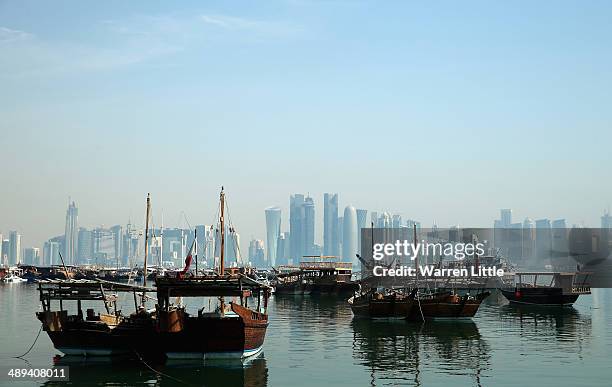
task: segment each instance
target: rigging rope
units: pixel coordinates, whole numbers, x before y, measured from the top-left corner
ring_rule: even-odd
[[[423,323],[425,321],[423,313],[421,306],[419,294],[419,290],[417,288],[417,293],[416,295],[419,307],[419,310],[421,314],[422,319]]]
[[[34,341],[27,351],[23,354],[19,356],[14,356],[11,358],[16,358],[23,359],[23,357],[27,355],[33,348],[37,341],[42,331],[43,327],[42,323],[39,330],[39,331]]]
[[[156,374],[160,376],[165,377],[185,385],[191,385],[179,379],[172,376],[159,371],[150,366],[140,355],[136,350],[132,350],[137,356],[138,358],[142,363],[144,365],[150,370]]]

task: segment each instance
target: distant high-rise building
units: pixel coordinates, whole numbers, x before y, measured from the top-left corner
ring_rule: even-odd
[[[535,253],[538,266],[543,266],[550,263],[551,254],[552,246],[552,236],[551,223],[549,219],[540,219],[535,221],[535,235],[536,241],[535,243],[536,249]]]
[[[345,217],[341,216],[339,218],[338,216],[338,221],[339,239],[339,247],[340,251],[342,249],[343,239],[343,224],[344,218]]]
[[[77,247],[78,263],[81,264],[87,264],[92,262],[94,249],[93,248],[93,235],[92,231],[84,228],[79,228],[79,231],[77,244],[78,248]]]
[[[59,257],[59,253],[61,248],[61,241],[58,239],[64,237],[60,237],[51,239],[44,244],[43,251],[43,257],[44,265],[48,266],[52,266],[57,265],[62,263]]]
[[[304,247],[305,255],[315,255],[314,249],[315,223],[315,207],[313,199],[310,197],[306,197],[304,201]]]
[[[77,252],[78,246],[77,242],[78,238],[78,208],[73,200],[68,206],[66,214],[64,241],[64,259],[66,264],[71,265],[77,263]]]
[[[120,258],[115,255],[116,250],[115,243],[115,235],[111,230],[103,227],[97,227],[92,232],[93,256],[93,263],[100,265],[110,265],[115,266],[122,264],[116,260]]]
[[[184,267],[184,260],[187,254],[187,249],[189,248],[192,241],[193,235],[190,230],[186,230],[181,228],[163,228],[162,247],[163,261],[170,262],[178,267]]]
[[[243,256],[240,250],[240,235],[231,227],[227,226],[225,233],[224,263],[225,267],[229,267],[232,265],[241,265],[243,262]],[[218,265],[217,259],[220,259],[221,245],[221,235],[220,230],[215,230],[215,266]]]
[[[510,209],[501,209],[500,211],[500,215],[501,227],[509,227],[512,223],[512,210]]]
[[[612,229],[612,216],[608,210],[606,210],[601,218],[601,228],[604,229]]]
[[[522,228],[522,258],[528,265],[532,264],[535,257],[535,228],[534,222],[530,218],[526,218],[523,223]]]
[[[395,214],[394,214],[391,219],[391,227],[394,228],[400,228],[402,225],[402,220],[401,215]]]
[[[357,248],[357,217],[355,208],[349,205],[344,209],[343,226],[343,235],[342,252],[343,250],[342,259],[346,262],[352,262],[356,260]]]
[[[364,209],[356,209],[357,224],[358,232],[357,230],[358,241],[357,245],[359,254],[361,254],[361,239],[362,229],[364,228],[368,228],[371,226],[367,224],[367,213],[368,211]]]
[[[110,230],[113,235],[114,245],[114,256],[116,260],[120,259],[122,257],[123,241],[124,236],[123,227],[120,225],[116,225],[112,227],[111,226]]]
[[[4,249],[4,241],[3,236],[0,232],[0,266],[2,266],[5,264],[4,259],[4,255],[6,252]]]
[[[379,217],[377,227],[382,228],[388,228],[392,227],[392,223],[390,214],[387,212],[383,212]]]
[[[9,265],[17,265],[22,262],[21,257],[21,235],[16,231],[9,231],[9,252],[8,257]]]
[[[323,251],[323,255],[332,256],[339,256],[339,240],[338,217],[338,194],[324,193],[324,210]]]
[[[553,257],[557,258],[568,257],[569,253],[569,235],[565,219],[559,219],[553,221],[551,225],[552,249],[552,253]]]
[[[300,262],[301,258],[306,252],[305,206],[305,197],[301,194],[295,194],[290,196],[290,218],[289,223],[291,236],[290,241],[290,255],[293,262]]]
[[[268,207],[265,211],[266,224],[267,258],[267,265],[272,267],[276,265],[277,253],[278,247],[278,240],[280,236],[281,232],[281,209],[278,207]]]
[[[277,249],[275,266],[281,265],[285,265],[289,264],[290,248],[290,232],[285,232],[280,234],[277,244]]]
[[[138,230],[129,222],[128,223],[125,230],[123,242],[122,253],[122,266],[133,267],[136,263],[136,261],[140,254],[140,237],[142,236],[142,232]]]
[[[203,265],[210,267],[214,264],[215,242],[214,233],[214,226],[210,225],[199,225],[195,227],[197,234],[197,249],[199,258]]]
[[[24,248],[24,263],[30,265],[39,265],[41,264],[40,259],[40,249],[35,247]]]
[[[265,261],[264,248],[264,241],[255,239],[250,241],[249,246],[249,261],[252,266],[260,268],[267,266]]]

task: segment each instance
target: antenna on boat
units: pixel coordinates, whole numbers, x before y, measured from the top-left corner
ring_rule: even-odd
[[[145,249],[144,254],[143,277],[143,286],[146,287],[147,271],[148,248],[149,229],[150,207],[150,194],[148,192],[146,202],[146,209],[145,232]],[[143,304],[145,300],[143,292]]]

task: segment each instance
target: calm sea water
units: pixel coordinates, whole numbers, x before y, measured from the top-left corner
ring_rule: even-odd
[[[349,307],[343,299],[304,297],[273,297],[270,307],[270,323],[263,354],[245,364],[238,362],[177,363],[153,366],[165,376],[153,372],[140,362],[111,362],[104,359],[62,359],[61,363],[70,366],[70,382],[20,382],[12,385],[36,385],[121,386],[144,385],[165,386],[180,385],[203,386],[395,386],[399,385],[420,386],[504,386],[612,386],[612,289],[596,289],[592,295],[581,297],[574,307],[565,310],[520,308],[496,304],[494,297],[489,304],[483,305],[473,321],[412,323],[354,320]],[[40,326],[33,313],[40,309],[35,284],[0,284],[0,366],[45,367],[51,365],[57,352],[43,331],[26,361],[9,357],[21,354],[32,344]],[[5,381],[0,381],[0,385],[10,385]]]

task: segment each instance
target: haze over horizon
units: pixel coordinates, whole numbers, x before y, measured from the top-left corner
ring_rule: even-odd
[[[183,210],[191,225],[213,223],[220,187],[225,185],[232,218],[246,246],[250,237],[265,239],[264,208],[274,205],[283,208],[283,231],[288,229],[289,194],[310,193],[316,204],[316,242],[322,241],[323,192],[339,193],[340,205],[389,212],[430,224],[491,227],[501,208],[513,208],[515,219],[566,218],[568,223],[598,227],[603,210],[612,206],[611,143],[612,52],[608,49],[612,3],[575,1],[436,3],[280,0],[267,2],[105,3],[8,1],[0,3],[0,162],[3,173],[0,203],[0,233],[15,229],[24,234],[22,246],[41,246],[45,239],[63,233],[68,196],[77,202],[80,226],[125,224],[129,220],[142,227],[146,192],[152,193],[154,221],[169,227],[184,225]]]

